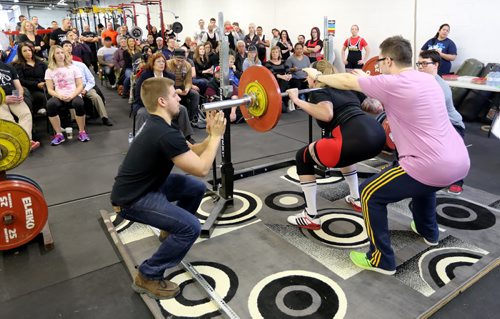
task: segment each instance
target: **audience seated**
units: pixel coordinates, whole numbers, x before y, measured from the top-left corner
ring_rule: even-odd
[[[89,69],[83,62],[74,61],[71,63],[78,67],[78,68],[82,74],[83,89],[81,93],[82,98],[90,100],[93,106],[97,111],[102,121],[103,125],[111,126],[113,125],[108,118],[108,116],[103,99],[101,97],[102,93],[98,94],[98,88],[95,84],[95,78],[91,73]],[[63,41],[63,48],[67,56],[71,59],[72,46],[69,41]]]
[[[68,108],[74,108],[76,113],[76,120],[79,131],[78,139],[83,142],[91,140],[85,130],[85,117],[84,102],[80,95],[83,89],[82,75],[79,69],[71,63],[71,58],[65,54],[61,46],[53,45],[49,52],[49,62],[45,77],[48,93],[52,96],[47,103],[47,113],[53,129],[56,133],[51,143],[53,146],[58,145],[65,141],[65,137],[62,133],[61,123],[58,110]]]
[[[118,48],[115,52],[113,56],[114,67],[115,75],[117,78],[118,91],[120,95],[123,91],[123,79],[124,81],[122,70],[125,64],[124,56],[124,52],[128,50],[127,40],[125,39],[121,39],[119,43],[119,47]]]
[[[16,70],[11,66],[0,61],[0,78],[1,76],[0,87],[5,91],[5,99],[4,104],[0,104],[0,119],[14,122],[14,114],[18,119],[18,124],[25,130],[29,137],[31,142],[31,150],[38,148],[41,144],[37,141],[33,141],[32,136],[32,116],[29,108],[25,102],[23,96],[24,90],[18,77]]]
[[[199,117],[199,100],[200,98],[199,93],[192,89],[192,80],[191,65],[186,60],[184,51],[181,49],[176,49],[173,58],[167,61],[167,70],[175,75],[175,82],[174,86],[178,95],[181,97],[181,104],[185,105],[188,109],[189,117],[194,127],[200,128],[204,128],[205,125],[203,120]]]
[[[235,61],[235,65],[236,69],[235,72],[238,77],[240,77],[243,72],[243,63],[245,60],[247,56],[245,44],[245,42],[241,40],[238,40],[236,46]]]
[[[252,45],[248,48],[247,58],[244,60],[243,65],[243,72],[249,67],[253,65],[262,65],[262,64],[257,55],[257,50],[256,46]]]
[[[219,65],[219,55],[214,51],[211,43],[210,42],[206,42],[204,43],[205,49],[205,54],[207,55],[211,65],[215,67],[215,66]]]
[[[179,48],[184,51],[186,60],[191,66],[192,80],[192,84],[193,84],[192,88],[202,96],[205,94],[205,90],[206,90],[208,82],[208,80],[204,78],[198,78],[196,72],[195,64],[193,60],[189,58],[189,50],[182,46],[182,47]]]
[[[34,54],[33,46],[28,42],[24,42],[19,45],[17,53],[17,58],[13,63],[14,68],[15,68],[22,86],[27,89],[24,91],[29,91],[30,99],[25,99],[33,114],[39,113],[42,114],[46,114],[46,109],[47,99],[45,91],[45,74],[47,67],[45,63],[40,58]]]
[[[271,49],[270,59],[265,63],[265,67],[271,71],[275,77],[280,87],[280,92],[285,92],[289,87],[289,82],[293,76],[288,73],[288,68],[284,61],[281,58],[281,50],[277,45]],[[288,101],[289,101],[288,97],[283,97],[282,102],[282,112],[285,113],[288,108]]]
[[[120,78],[122,78],[123,84],[123,91],[121,95],[124,98],[128,98],[130,93],[130,77],[132,73],[133,68],[133,64],[141,55],[141,49],[136,45],[136,41],[132,38],[128,38],[126,41],[127,45],[127,49],[123,53],[123,59],[124,61],[120,75]]]
[[[72,50],[72,59],[73,57],[77,57],[80,59],[75,61],[83,62],[88,67],[92,66],[92,52],[90,48],[84,43],[81,43],[78,38],[78,35],[73,31],[68,31],[66,38],[72,45],[73,49]],[[62,41],[61,44],[62,46]]]
[[[209,101],[220,100],[220,66],[217,66],[214,71],[214,77],[208,82],[208,86],[206,91],[206,95]],[[238,107],[231,107],[231,112],[229,118],[231,123],[242,123],[243,117]],[[233,89],[231,99],[238,99],[238,91],[237,87],[233,85]]]
[[[213,65],[211,63],[205,50],[205,46],[202,44],[196,46],[196,50],[194,54],[194,62],[196,71],[196,75],[198,79],[204,79],[209,80],[213,77],[214,69]]]
[[[145,108],[140,96],[140,92],[142,84],[145,80],[154,77],[166,77],[175,80],[175,76],[173,73],[166,71],[166,64],[167,62],[164,56],[159,51],[149,57],[144,68],[136,82],[134,92],[134,101],[132,107],[132,112],[135,116],[135,127],[140,128],[146,121],[149,116],[149,114]],[[178,116],[174,121],[188,141],[193,142],[192,136],[194,133],[189,120],[189,116],[186,107],[180,105],[180,111]]]
[[[296,43],[294,47],[294,54],[289,57],[286,62],[288,69],[292,74],[292,78],[290,81],[290,88],[307,89],[308,85],[306,81],[307,75],[302,69],[310,66],[310,62],[308,57],[303,55],[303,45],[300,43]]]
[[[163,52],[164,55],[167,60],[170,60],[173,56],[176,46],[176,42],[174,38],[168,38],[167,41],[167,46]]]
[[[113,29],[113,25],[112,22],[107,22],[106,27],[107,25],[107,29],[101,33],[101,39],[104,41],[106,37],[109,37],[111,40],[113,46],[116,46],[117,44],[117,40],[118,32]]]
[[[97,53],[98,61],[102,71],[108,79],[112,87],[116,87],[116,80],[114,66],[115,66],[114,59],[114,55],[118,48],[112,46],[112,42],[111,38],[107,37],[104,40],[104,46],[99,49]]]
[[[239,85],[239,78],[237,74],[237,70],[235,64],[235,58],[234,56],[230,54],[228,57],[229,74],[229,78],[230,84],[235,85],[238,89]]]

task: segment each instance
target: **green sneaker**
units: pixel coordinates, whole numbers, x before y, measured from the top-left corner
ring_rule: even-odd
[[[350,258],[353,263],[357,266],[363,269],[377,272],[386,275],[394,275],[396,272],[396,270],[387,270],[377,267],[373,266],[369,261],[366,256],[366,253],[354,251],[350,251]]]
[[[416,226],[414,221],[413,219],[410,225],[410,226],[413,232],[417,234],[418,235],[422,236],[423,239],[426,244],[430,246],[437,246],[438,244],[438,242],[431,242],[429,241],[424,237],[417,231]]]

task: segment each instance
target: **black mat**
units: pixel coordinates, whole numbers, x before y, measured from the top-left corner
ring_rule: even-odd
[[[260,316],[274,318],[297,317],[320,318],[335,317],[358,318],[367,315],[383,318],[394,318],[426,316],[445,303],[456,293],[478,277],[486,273],[498,262],[500,254],[497,247],[499,229],[495,225],[500,212],[485,205],[461,198],[439,195],[437,207],[441,232],[439,246],[430,248],[408,228],[411,220],[407,200],[389,207],[391,236],[397,259],[397,273],[393,277],[360,270],[349,261],[348,254],[351,249],[366,250],[368,243],[361,215],[351,210],[343,199],[343,192],[334,203],[320,198],[317,205],[324,225],[320,231],[301,230],[286,224],[286,217],[303,209],[304,202],[300,189],[291,178],[293,171],[283,169],[236,182],[235,204],[220,218],[212,239],[200,240],[193,246],[186,259],[194,265],[240,317],[247,318]],[[165,275],[184,286],[182,293],[174,300],[158,303],[164,314],[180,318],[209,318],[220,315],[216,307],[182,269],[173,269]],[[117,222],[119,237],[137,264],[157,249],[158,239],[147,226]],[[201,204],[198,216],[202,222],[214,204],[208,196]],[[320,188],[337,188],[339,180],[330,182],[320,181]],[[491,202],[500,198],[485,193]]]

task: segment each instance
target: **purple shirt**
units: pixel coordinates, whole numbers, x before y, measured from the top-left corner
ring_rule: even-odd
[[[411,177],[420,182],[429,186],[444,187],[462,179],[467,175],[470,165],[469,156],[463,140],[453,127],[448,117],[443,91],[432,75],[413,70],[394,75],[382,75],[359,78],[359,84],[362,90],[367,96],[375,98],[383,103],[391,129],[394,141],[398,151],[400,165]]]

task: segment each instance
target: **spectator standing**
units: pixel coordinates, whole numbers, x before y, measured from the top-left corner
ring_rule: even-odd
[[[361,69],[366,61],[367,61],[370,54],[370,49],[366,40],[358,35],[359,29],[358,25],[351,25],[351,37],[345,40],[344,44],[342,48],[342,60],[345,65],[346,69]],[[348,54],[346,58],[345,51],[348,50]],[[365,54],[363,58],[362,51],[365,50]]]
[[[434,37],[426,42],[422,47],[421,50],[434,50],[438,52],[442,60],[439,65],[438,74],[440,75],[449,74],[451,70],[451,62],[455,60],[457,55],[457,48],[454,42],[450,39],[448,37],[450,30],[449,24],[442,24]]]

